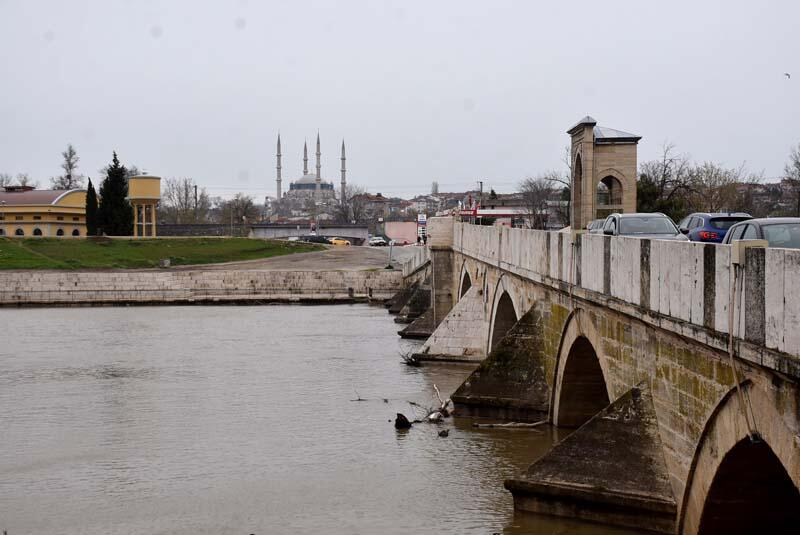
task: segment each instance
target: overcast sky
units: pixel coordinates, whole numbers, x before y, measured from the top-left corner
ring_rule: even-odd
[[[560,166],[568,127],[590,113],[600,125],[640,134],[639,161],[653,159],[667,140],[696,159],[749,167],[770,177],[779,177],[791,146],[800,142],[800,1],[781,1],[561,2],[507,1],[230,1],[72,1],[0,0],[0,172],[27,173],[45,185],[60,172],[61,152],[71,141],[81,157],[80,171],[94,178],[116,149],[122,161],[163,177],[192,177],[213,196],[243,191],[260,199],[275,194],[275,138],[281,130],[284,185],[302,172],[302,144],[308,138],[313,169],[313,143],[318,129],[322,139],[323,178],[339,183],[339,148],[343,137],[347,144],[348,180],[377,193],[406,196],[429,191],[432,180],[439,180],[441,191],[464,191],[480,180],[502,192],[512,192],[521,179]]]

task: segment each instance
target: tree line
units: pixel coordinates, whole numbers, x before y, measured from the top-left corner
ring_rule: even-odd
[[[659,158],[639,163],[637,186],[637,212],[662,212],[677,222],[692,212],[746,212],[756,217],[779,216],[800,216],[800,144],[791,148],[780,183],[767,183],[763,174],[748,170],[744,163],[736,167],[728,167],[711,161],[695,162],[688,155],[678,152],[674,144],[664,144]],[[558,214],[568,221],[570,193],[571,161],[568,147],[564,158],[566,170],[552,171],[524,179],[519,186],[519,193],[525,207],[526,219],[532,228],[546,228],[549,206],[554,206],[554,212],[567,212]]]

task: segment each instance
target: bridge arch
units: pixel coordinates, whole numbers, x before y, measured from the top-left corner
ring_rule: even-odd
[[[761,438],[755,442],[750,439],[735,389],[727,393],[719,403],[708,420],[701,436],[692,461],[679,515],[679,532],[688,534],[735,533],[761,532],[766,533],[786,533],[788,529],[796,529],[800,522],[800,448],[796,444],[795,435],[778,411],[776,395],[749,381],[744,384]]]
[[[465,260],[462,264],[460,281],[459,285],[458,294],[458,299],[460,300],[472,286],[472,281]]]
[[[568,317],[560,343],[552,401],[552,421],[556,426],[569,427],[579,427],[611,402],[603,360],[597,350],[601,346],[599,337],[589,319],[581,309],[576,309]]]
[[[515,302],[513,297],[515,293],[508,283],[506,275],[502,275],[495,286],[493,303],[490,316],[490,323],[489,336],[487,342],[487,355],[499,342],[508,332],[520,318],[519,307]]]

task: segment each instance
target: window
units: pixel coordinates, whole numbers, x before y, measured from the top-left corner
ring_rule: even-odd
[[[23,216],[15,216],[15,220],[19,221],[22,220],[23,220]]]
[[[80,236],[80,233],[78,229],[74,229],[72,232],[72,236]]]
[[[41,229],[37,228],[35,228],[33,232],[33,235],[36,236],[42,236],[42,232]]]
[[[620,226],[620,234],[625,235],[650,234],[654,234],[675,235],[677,232],[672,222],[666,216],[648,215],[640,216],[628,216],[621,219]]]
[[[716,229],[725,230],[729,229],[731,226],[738,222],[743,221],[750,218],[723,217],[713,218],[709,221],[710,225]]]
[[[770,246],[786,248],[800,248],[800,224],[796,223],[789,223],[785,224],[770,224],[762,227],[765,239],[768,241]]]
[[[690,226],[691,230],[692,229],[704,226],[703,225],[703,219],[700,217],[694,217]]]
[[[79,217],[73,217],[72,220],[75,221],[79,221]]]
[[[62,221],[64,220],[63,216],[58,216],[57,219],[58,221]]]
[[[64,236],[64,230],[61,228],[59,228],[56,233],[57,236]]]
[[[24,236],[24,232],[23,229],[19,228],[17,228],[15,232],[15,235],[18,236]]]
[[[0,236],[4,236],[5,234],[5,233],[4,229],[0,228]]]
[[[742,234],[744,231],[746,225],[739,225],[741,226],[732,227],[731,233],[730,234],[730,238],[728,243],[732,242],[732,241],[741,239]]]
[[[742,239],[746,240],[753,239],[758,239],[758,233],[755,225],[750,224],[746,226],[746,230],[744,232]]]
[[[4,220],[6,218],[2,215],[0,215],[0,221]]]
[[[603,233],[607,230],[613,230],[615,227],[615,221],[613,217],[608,217],[610,218],[607,218],[604,225],[603,226]]]
[[[33,220],[41,220],[41,216],[33,216]]]
[[[691,218],[689,217],[685,217],[684,219],[679,222],[679,228],[690,228],[689,224],[691,220]]]

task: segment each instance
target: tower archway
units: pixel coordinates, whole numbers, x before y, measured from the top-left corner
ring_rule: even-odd
[[[600,180],[597,185],[595,195],[595,212],[594,217],[602,219],[612,213],[624,211],[623,202],[623,189],[622,182],[614,176],[609,174]]]

